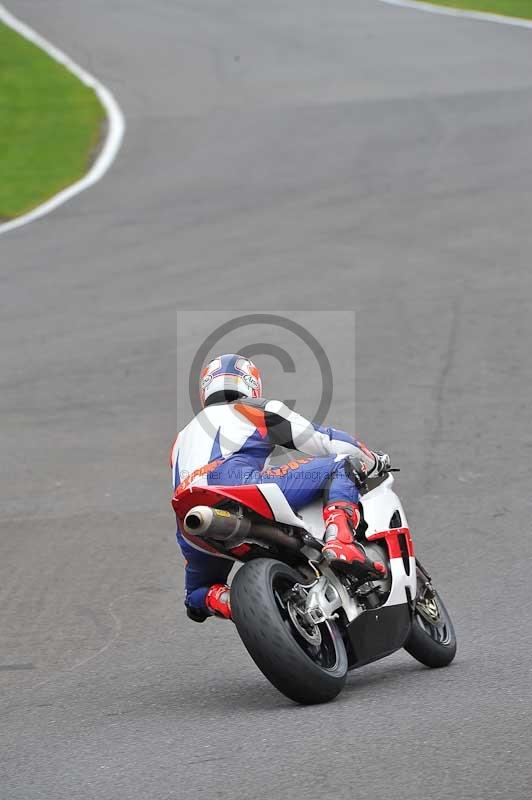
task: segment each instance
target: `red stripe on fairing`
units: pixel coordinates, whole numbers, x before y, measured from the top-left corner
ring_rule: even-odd
[[[414,557],[414,547],[409,528],[405,527],[380,531],[366,536],[366,538],[370,541],[382,538],[385,538],[389,549],[390,558],[402,558],[402,553],[399,539],[399,535],[404,535],[406,540],[407,550],[409,557]]]
[[[241,503],[263,517],[270,520],[275,518],[269,504],[256,485],[251,485],[247,486],[243,485],[232,487],[215,487],[218,491],[222,489],[224,495]]]
[[[274,519],[271,508],[257,486],[253,485],[244,486],[193,486],[188,488],[175,490],[172,500],[172,505],[178,518],[182,520],[191,508],[198,505],[214,506],[227,499],[231,499],[243,505],[269,520]]]

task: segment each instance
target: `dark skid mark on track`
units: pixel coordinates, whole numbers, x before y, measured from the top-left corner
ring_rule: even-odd
[[[17,663],[4,665],[0,665],[0,671],[5,671],[26,670],[32,670],[36,668],[32,662],[27,662],[25,663]]]

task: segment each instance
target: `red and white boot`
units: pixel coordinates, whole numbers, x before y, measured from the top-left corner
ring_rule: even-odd
[[[331,501],[323,508],[323,516],[326,528],[322,554],[331,564],[335,568],[365,580],[377,579],[385,577],[387,572],[386,567],[380,562],[374,562],[368,559],[361,545],[357,543],[354,537],[354,533],[360,522],[361,516],[358,504],[341,501]]]
[[[209,588],[205,600],[205,605],[210,612],[216,616],[222,617],[226,619],[232,619],[232,616],[230,602],[230,589],[228,585],[220,584],[215,584]]]

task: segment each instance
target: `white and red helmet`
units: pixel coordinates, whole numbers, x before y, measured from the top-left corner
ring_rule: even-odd
[[[213,359],[203,368],[200,378],[200,398],[203,406],[207,405],[209,400],[216,403],[219,396],[220,401],[235,399],[239,396],[253,398],[262,397],[262,382],[259,370],[251,360],[238,354],[225,354]]]

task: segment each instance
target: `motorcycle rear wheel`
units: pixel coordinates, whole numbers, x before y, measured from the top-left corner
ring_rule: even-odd
[[[232,615],[238,632],[246,648],[258,667],[268,680],[285,696],[300,704],[314,704],[328,702],[338,695],[345,683],[348,665],[345,647],[337,626],[331,621],[319,625],[319,645],[301,635],[301,630],[290,611],[286,596],[295,584],[302,582],[302,577],[295,570],[279,561],[261,558],[247,562],[236,574],[231,587],[231,599]]]
[[[457,645],[456,636],[451,618],[441,598],[435,589],[427,586],[427,579],[418,565],[417,570],[417,592],[411,630],[404,646],[405,650],[418,661],[431,668],[439,668],[449,665],[453,660],[456,654]]]

